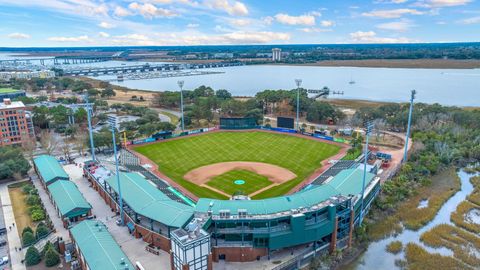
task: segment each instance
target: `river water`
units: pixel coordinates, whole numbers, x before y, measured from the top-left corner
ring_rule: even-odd
[[[444,247],[440,248],[432,248],[425,245],[420,241],[420,237],[423,233],[440,224],[453,224],[450,220],[450,214],[455,211],[458,204],[465,200],[468,195],[473,191],[473,187],[470,182],[471,174],[468,174],[460,170],[458,173],[461,181],[461,189],[442,206],[433,220],[417,231],[405,229],[399,235],[388,237],[388,238],[371,243],[366,251],[354,262],[347,269],[365,270],[376,269],[401,269],[395,265],[395,260],[400,259],[404,259],[404,251],[396,255],[386,251],[386,247],[390,242],[398,240],[402,242],[404,246],[410,242],[417,244],[431,253],[438,253],[447,256],[452,256],[453,252],[449,249]]]

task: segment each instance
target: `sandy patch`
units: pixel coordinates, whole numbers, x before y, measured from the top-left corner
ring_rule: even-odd
[[[287,169],[274,165],[265,163],[257,162],[244,162],[240,161],[238,162],[225,162],[208,165],[200,167],[190,171],[184,175],[184,179],[196,184],[201,185],[207,182],[212,178],[233,170],[245,170],[249,171],[268,177],[270,181],[279,184],[293,179],[297,177],[294,173]]]

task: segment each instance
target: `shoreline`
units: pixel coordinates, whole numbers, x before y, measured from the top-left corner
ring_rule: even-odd
[[[279,63],[266,63],[265,65],[294,66],[332,67],[350,67],[373,68],[397,68],[420,69],[480,69],[480,60],[467,60],[445,59],[369,59],[365,60],[332,60],[318,61],[314,63],[297,64]]]

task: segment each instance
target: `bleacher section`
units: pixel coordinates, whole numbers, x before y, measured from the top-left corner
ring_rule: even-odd
[[[344,170],[356,167],[358,163],[356,161],[350,160],[340,160],[322,174],[315,179],[311,184],[316,185],[320,185],[324,183],[327,179],[331,177],[335,177],[338,174],[343,170]]]

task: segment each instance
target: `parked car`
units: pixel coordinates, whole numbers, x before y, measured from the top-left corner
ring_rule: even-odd
[[[0,261],[0,265],[3,265],[8,264],[9,260],[8,256],[5,256],[1,258]]]

